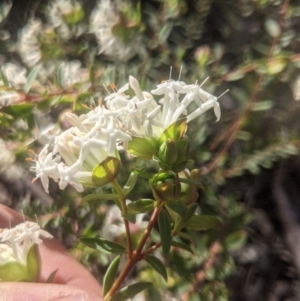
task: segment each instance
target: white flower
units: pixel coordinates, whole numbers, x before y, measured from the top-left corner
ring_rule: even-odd
[[[42,54],[41,55],[40,47],[41,45],[39,41],[39,37],[42,33],[42,24],[40,20],[36,19],[31,19],[20,32],[19,37],[18,50],[22,59],[24,63],[30,67],[36,65],[40,62]]]
[[[110,240],[114,240],[118,237],[126,233],[125,225],[124,223],[124,219],[120,210],[118,206],[117,205],[113,205],[107,209],[105,220],[104,218],[103,225],[101,231],[103,238]],[[145,214],[141,213],[136,215],[136,222],[133,224],[130,223],[130,225],[132,232],[133,233],[137,232],[146,228],[148,224],[148,222],[144,221]],[[131,202],[130,200],[126,200],[127,204]]]
[[[83,191],[83,185],[92,186],[92,170],[109,156],[119,157],[118,151],[127,148],[127,143],[135,136],[159,139],[165,129],[181,117],[185,116],[189,122],[209,109],[213,108],[218,121],[221,113],[218,98],[206,92],[196,84],[188,85],[181,81],[169,80],[158,85],[151,93],[141,90],[139,83],[134,77],[130,76],[129,83],[108,96],[104,100],[106,106],[100,105],[87,113],[79,116],[72,113],[66,113],[65,117],[72,127],[64,132],[56,136],[52,152],[48,151],[49,145],[45,146],[40,155],[36,156],[36,178],[40,178],[45,189],[48,193],[49,177],[59,183],[59,188],[64,189],[69,183],[79,192]],[[192,102],[199,107],[189,114],[189,107]],[[134,91],[135,97],[126,94],[130,87]],[[158,102],[154,99],[153,95],[161,95],[162,97]]]
[[[52,152],[48,152],[49,144],[47,144],[42,150],[38,156],[37,154],[35,160],[36,164],[35,168],[33,168],[36,172],[36,179],[40,177],[43,186],[46,192],[49,193],[48,189],[49,181],[49,177],[53,178],[56,181],[58,181],[59,177],[58,167],[58,163],[57,163],[60,158],[57,156],[54,160],[53,158],[53,154]]]
[[[66,22],[66,17],[70,16],[70,15],[78,13],[82,8],[78,1],[62,0],[55,0],[48,4],[48,12],[47,16],[49,20],[53,27],[57,29],[60,35],[63,39],[67,40],[73,37],[73,36],[77,37],[84,33],[85,29],[82,24],[73,24],[71,25]]]
[[[118,13],[118,9],[119,5],[124,5],[124,1],[120,1],[115,6],[113,1],[109,0],[100,0],[97,4],[92,13],[90,19],[90,32],[96,36],[97,41],[99,45],[99,54],[103,53],[109,58],[113,59],[117,59],[125,62],[132,58],[136,53],[138,48],[136,45],[137,41],[135,36],[128,44],[124,43],[122,38],[115,36],[112,31],[113,27],[118,23],[120,17]]]
[[[35,158],[36,164],[35,170],[36,172],[36,178],[41,178],[42,183],[46,192],[48,191],[49,178],[53,178],[59,185],[60,189],[64,189],[69,184],[75,188],[79,192],[83,192],[83,184],[90,186],[92,185],[92,172],[95,167],[109,156],[118,157],[117,149],[119,145],[130,140],[132,137],[123,131],[122,124],[117,117],[121,113],[108,110],[102,107],[98,107],[86,114],[80,116],[70,113],[66,113],[66,118],[73,127],[56,136],[52,153],[48,151],[49,145],[46,145],[39,155]]]
[[[88,77],[88,72],[85,68],[81,68],[81,62],[76,60],[68,62],[62,61],[64,62],[59,63],[60,72],[61,76],[60,81],[61,86],[65,88],[69,87],[79,82],[81,82]]]
[[[24,68],[11,63],[5,63],[1,68],[1,70],[6,78],[10,86],[13,86],[17,88],[25,84],[27,80],[26,76],[27,70]],[[4,84],[2,80],[0,80],[0,84]]]
[[[21,99],[21,95],[18,93],[14,91],[0,91],[0,108],[4,106],[8,106],[16,102],[20,99]]]
[[[30,221],[26,221],[10,229],[0,229],[0,265],[9,262],[13,262],[15,261],[25,265],[27,260],[27,256],[28,252],[33,245],[42,243],[42,238],[51,239],[52,235],[45,231],[41,229],[39,225],[35,223]]]

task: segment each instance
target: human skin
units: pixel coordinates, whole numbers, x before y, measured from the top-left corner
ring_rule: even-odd
[[[42,266],[41,273],[41,283],[7,282],[0,282],[0,301],[76,301],[103,301],[102,297],[102,291],[101,287],[94,277],[73,257],[67,251],[55,238],[51,239],[45,239],[43,244],[39,246]],[[23,216],[11,209],[0,204],[0,228],[8,228],[9,225],[13,226],[23,222],[24,220]],[[50,284],[45,283],[50,274],[57,269],[54,280],[54,283]]]

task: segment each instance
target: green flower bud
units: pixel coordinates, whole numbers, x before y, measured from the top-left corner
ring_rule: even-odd
[[[184,161],[188,160],[189,146],[189,142],[187,141],[189,140],[183,139],[175,142],[175,145],[178,152],[178,157],[175,163],[176,165]]]
[[[158,158],[164,163],[168,165],[171,165],[177,160],[178,156],[178,151],[174,142],[170,139],[169,139],[162,143],[159,149]]]
[[[180,189],[181,185],[180,184],[178,175],[171,171],[166,171],[168,172],[160,172],[155,175],[151,180],[150,178],[150,184],[154,195],[156,199],[163,201],[175,200],[179,198],[180,193]]]

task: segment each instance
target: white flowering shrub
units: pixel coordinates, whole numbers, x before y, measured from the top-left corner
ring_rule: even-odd
[[[141,292],[144,300],[228,300],[229,294],[223,280],[234,271],[233,254],[246,242],[244,227],[250,220],[248,211],[237,201],[242,184],[227,190],[228,180],[246,173],[257,174],[263,168],[271,168],[276,161],[299,154],[298,105],[292,99],[298,100],[299,37],[296,22],[300,9],[293,2],[286,8],[286,1],[223,1],[219,0],[185,1],[54,0],[35,7],[28,4],[24,19],[10,1],[0,5],[0,130],[1,144],[14,152],[17,162],[24,162],[30,152],[26,167],[32,170],[33,184],[45,191],[44,197],[52,201],[49,209],[31,196],[30,204],[22,203],[28,215],[45,214],[47,226],[61,233],[62,239],[76,256],[88,267],[95,263],[100,267],[94,274],[102,281],[105,300],[126,300]],[[3,241],[1,263],[11,259],[25,267],[30,250],[15,253],[12,244]],[[179,73],[178,81],[169,75],[170,65]],[[27,275],[17,280],[33,280]],[[157,272],[167,281],[163,282]],[[230,93],[223,94],[230,87]]]

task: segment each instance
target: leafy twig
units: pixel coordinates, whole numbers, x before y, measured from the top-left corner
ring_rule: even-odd
[[[200,285],[204,282],[207,271],[213,266],[217,257],[217,256],[221,250],[222,249],[220,240],[218,239],[214,241],[210,247],[209,251],[209,255],[207,259],[202,266],[202,268],[197,272],[195,276],[195,280],[190,289],[184,294],[183,293],[182,300],[184,301],[188,301],[192,294],[198,289]]]
[[[125,267],[118,277],[113,285],[107,294],[105,295],[104,300],[109,300],[110,297],[114,295],[119,288],[123,281],[127,276],[130,271],[135,264],[143,258],[143,256],[141,256],[142,251],[148,239],[152,229],[154,226],[156,222],[158,217],[159,209],[160,208],[156,207],[152,215],[148,225],[138,246],[136,250],[133,252],[131,257],[129,257],[127,263]]]
[[[227,140],[226,142],[219,152],[215,157],[208,165],[203,172],[207,173],[211,172],[216,167],[220,160],[228,150],[234,141],[243,123],[251,111],[254,105],[257,100],[257,96],[260,90],[266,74],[260,74],[257,79],[254,89],[252,93],[245,109],[242,113],[240,117],[235,121],[230,126],[228,130],[223,132],[223,134],[216,139],[220,141],[226,138]],[[278,32],[282,33],[282,30],[284,23],[289,3],[289,0],[285,0],[280,9],[279,14],[280,16],[279,21],[280,31]],[[271,59],[274,54],[275,49],[281,35],[280,33],[274,37],[271,45],[269,50],[268,59]]]

